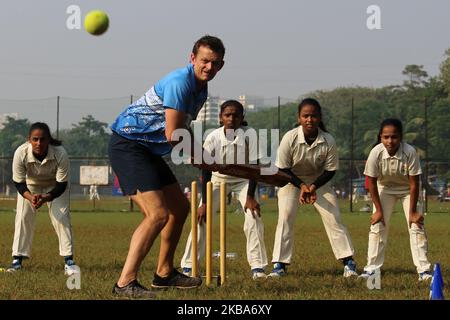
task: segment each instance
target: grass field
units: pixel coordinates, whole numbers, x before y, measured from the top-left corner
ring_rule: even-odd
[[[288,268],[289,275],[281,279],[268,279],[264,281],[252,281],[245,253],[245,237],[242,229],[243,215],[235,212],[236,204],[229,206],[227,252],[237,252],[237,259],[227,259],[228,276],[226,287],[203,287],[186,291],[173,289],[162,291],[158,294],[158,299],[232,299],[269,300],[332,299],[428,299],[430,286],[418,283],[409,247],[409,241],[404,214],[397,209],[392,218],[385,263],[382,271],[381,290],[368,290],[364,281],[342,279],[342,265],[334,258],[320,218],[310,206],[302,207],[298,214],[295,229],[295,244],[293,264]],[[96,205],[97,211],[92,211],[92,203],[85,201],[74,201],[72,205],[72,221],[75,245],[75,260],[81,268],[81,290],[70,290],[66,288],[66,278],[63,273],[63,260],[58,255],[58,242],[46,210],[41,209],[38,214],[32,258],[24,261],[24,269],[16,273],[0,273],[0,299],[112,299],[111,290],[120,273],[125,258],[132,233],[141,219],[140,212],[119,212],[118,208],[127,208],[127,202],[122,198],[118,200],[101,201]],[[450,271],[450,216],[448,208],[439,208],[440,213],[429,213],[425,218],[429,244],[429,258],[432,263],[440,262],[447,288]],[[360,272],[366,261],[369,221],[370,214],[342,212],[343,220],[350,232],[356,252],[355,258]],[[11,262],[11,248],[14,229],[14,200],[2,200],[0,204],[0,266],[5,267]],[[274,199],[269,199],[262,205],[268,256],[270,261],[277,218],[276,203]],[[156,242],[143,264],[140,279],[144,285],[150,286],[160,243]],[[187,221],[177,252],[175,263],[179,265],[190,226]],[[216,222],[214,229],[216,236],[214,248],[218,252],[218,226]],[[219,261],[215,258],[213,264],[217,275]],[[431,203],[431,208],[448,204]],[[204,259],[201,263],[203,271]]]

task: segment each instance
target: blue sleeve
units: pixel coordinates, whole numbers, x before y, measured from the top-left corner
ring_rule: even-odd
[[[162,96],[163,106],[166,108],[171,108],[181,112],[187,112],[189,107],[189,100],[190,92],[188,84],[184,81],[176,81],[179,79],[173,79],[167,82],[164,87]]]

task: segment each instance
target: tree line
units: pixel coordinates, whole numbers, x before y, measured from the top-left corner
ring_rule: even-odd
[[[416,147],[422,159],[448,162],[439,165],[429,164],[429,174],[443,175],[449,180],[450,141],[450,48],[445,51],[445,57],[440,66],[438,75],[431,78],[421,65],[406,65],[402,73],[406,76],[402,85],[391,85],[378,88],[358,87],[341,87],[331,90],[317,90],[299,97],[299,100],[306,97],[312,97],[318,100],[323,108],[323,118],[326,128],[336,139],[341,159],[365,159],[376,140],[380,122],[387,117],[396,117],[403,121],[404,129],[404,139]],[[58,136],[71,157],[106,157],[110,133],[107,123],[96,120],[93,116],[87,115],[69,129],[60,130]],[[276,106],[259,111],[246,113],[246,119],[250,126],[256,129],[270,129],[280,127],[280,140],[282,135],[296,126],[298,102],[281,105],[279,110]],[[0,156],[11,157],[18,146],[26,141],[31,122],[27,119],[15,119],[9,116],[0,131]],[[191,170],[178,168],[177,173],[187,176],[186,182],[198,173]]]

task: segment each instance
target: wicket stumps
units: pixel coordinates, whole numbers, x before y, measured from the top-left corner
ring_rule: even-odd
[[[213,205],[213,193],[212,182],[208,182],[206,188],[206,251],[205,255],[206,265],[206,285],[210,287],[212,280],[212,257],[213,253],[212,246]],[[220,274],[218,278],[218,285],[224,285],[226,280],[226,194],[226,185],[223,181],[220,185]],[[192,276],[194,277],[198,276],[198,247],[197,240],[198,236],[197,201],[197,182],[192,182],[191,189],[191,212],[192,254],[191,258],[192,262]]]

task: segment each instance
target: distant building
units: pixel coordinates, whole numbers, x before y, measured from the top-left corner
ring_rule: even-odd
[[[7,118],[10,117],[16,119],[14,120],[18,120],[19,118],[19,114],[17,113],[3,113],[5,114],[0,114],[0,130],[4,128],[4,124],[7,122]]]
[[[256,96],[240,95],[238,100],[244,107],[246,111],[251,111],[249,112],[256,111],[260,108],[263,108],[264,104],[264,98],[262,97]]]
[[[219,118],[220,109],[219,111],[221,101],[218,96],[216,97],[208,96],[207,100],[203,106],[200,110],[197,116],[197,121],[201,121],[207,125],[218,125],[220,121]]]

